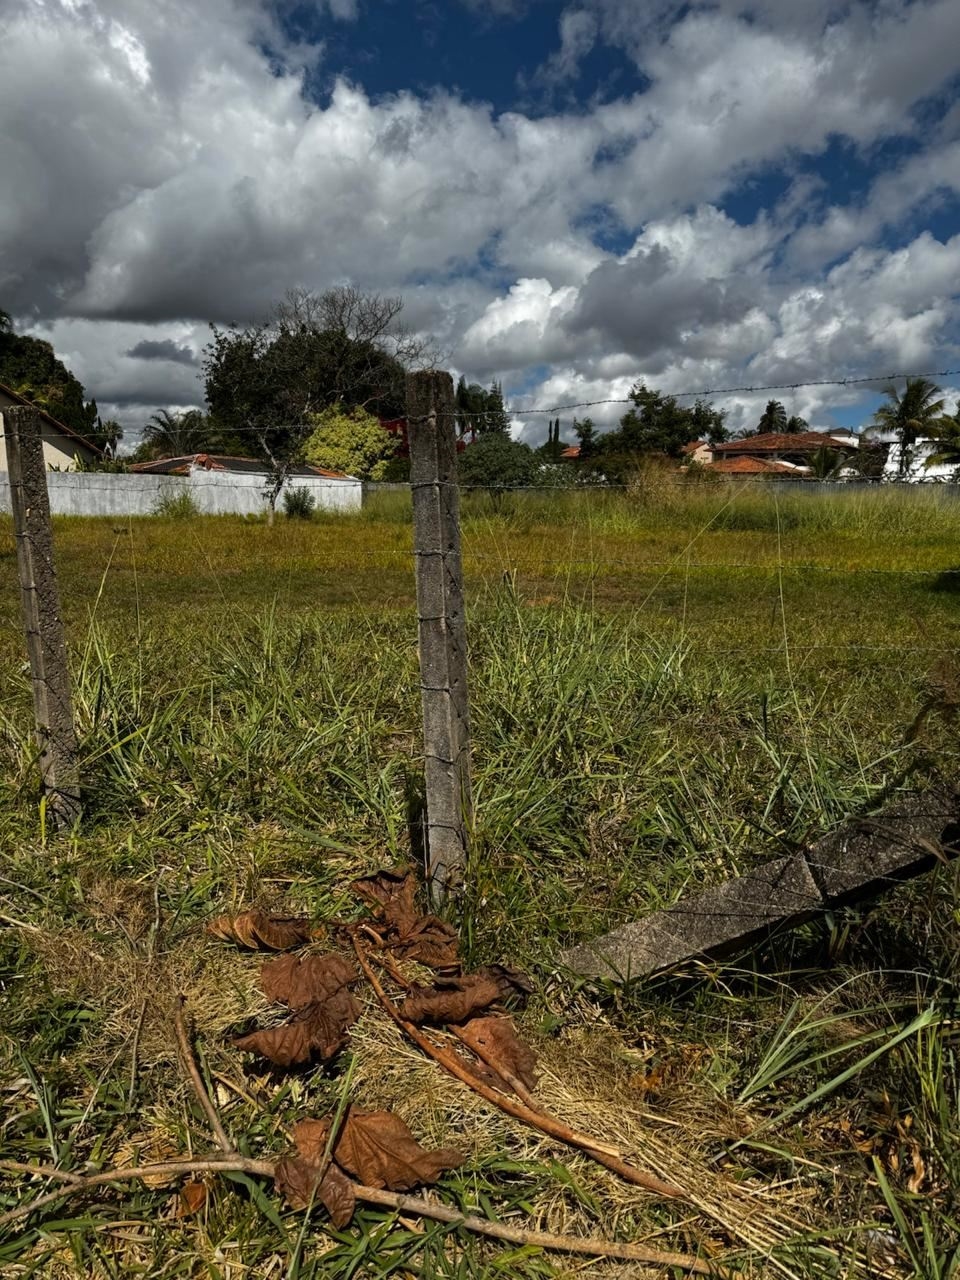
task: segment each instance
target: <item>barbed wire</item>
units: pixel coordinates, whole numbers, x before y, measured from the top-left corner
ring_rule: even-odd
[[[813,491],[827,487],[839,494],[859,488],[881,489],[934,490],[960,496],[960,481],[935,476],[915,479],[858,477],[844,480],[834,480],[802,475],[748,474],[707,472],[704,479],[678,472],[657,475],[652,488],[675,486],[703,496],[723,495],[722,485],[753,485]],[[294,476],[289,478],[281,493],[303,482],[330,486],[334,490],[344,487],[362,485],[368,494],[457,485],[459,492],[486,494],[519,493],[547,493],[559,496],[593,496],[613,492],[644,492],[643,482],[576,482],[569,484],[516,485],[494,484],[462,484],[455,481],[431,481],[418,485],[405,482],[368,482],[352,476]],[[70,476],[70,483],[65,487],[86,491],[157,493],[163,481],[173,490],[182,487],[184,492],[206,488],[256,493],[269,488],[267,472],[257,475],[256,482],[195,479],[191,476],[159,474],[148,478],[158,483],[142,483],[142,477],[130,472],[107,473],[84,471],[47,472],[48,488],[52,477]],[[5,473],[0,472],[0,491],[10,486]],[[75,478],[79,476],[98,478],[78,485]]]
[[[666,392],[662,394],[677,399],[705,399],[709,397],[833,387],[864,386],[870,384],[895,383],[902,380],[944,378],[960,376],[960,367],[914,373],[894,372],[800,380],[787,382],[735,385]],[[511,404],[492,410],[470,411],[459,409],[447,412],[437,411],[435,416],[453,418],[463,421],[473,421],[506,414],[518,417],[543,414],[554,414],[607,405],[627,405],[635,402],[629,397],[604,397],[543,407],[523,407]],[[230,436],[241,434],[264,435],[265,428],[256,426],[238,426],[230,429]],[[215,450],[204,448],[175,455],[187,457],[200,453],[216,454]],[[40,439],[62,440],[65,433],[41,433]],[[843,428],[837,428],[838,434],[858,434]],[[288,429],[281,424],[266,430],[271,431]],[[398,419],[405,419],[406,415],[400,414]]]

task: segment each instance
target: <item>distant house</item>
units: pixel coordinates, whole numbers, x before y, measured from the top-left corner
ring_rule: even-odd
[[[686,464],[694,463],[700,465],[705,465],[713,461],[713,447],[708,441],[696,440],[690,442],[682,447],[681,454]]]
[[[900,442],[899,431],[871,426],[864,427],[862,435],[864,442],[876,449],[883,451],[884,457],[880,478],[883,482],[904,482],[911,483],[948,482],[960,478],[956,464],[937,464],[927,467],[926,462],[940,447],[937,442],[925,437],[920,437],[904,449]]]
[[[132,472],[142,474],[186,476],[199,473],[209,472],[266,476],[269,470],[267,464],[261,460],[236,456],[199,453],[133,464],[128,468]],[[309,464],[304,464],[290,469],[288,474],[292,477],[317,477],[331,479],[347,479],[345,473],[328,470]]]
[[[712,447],[712,466],[715,470],[720,463],[740,459],[750,459],[783,464],[786,471],[791,471],[795,474],[809,474],[814,455],[824,449],[847,456],[856,452],[859,444],[857,437],[846,432],[831,434],[814,431],[792,433],[771,432],[740,438]]]
[[[576,461],[580,459],[581,446],[578,444],[568,446],[563,449],[559,456],[561,461]]]
[[[44,410],[8,387],[0,383],[0,442],[3,437],[3,411],[15,407],[34,407],[40,415],[42,424],[41,431],[44,460],[48,469],[67,471],[76,470],[78,461],[84,465],[90,465],[103,457],[102,449],[57,420]],[[0,472],[7,472],[6,448],[0,443]]]

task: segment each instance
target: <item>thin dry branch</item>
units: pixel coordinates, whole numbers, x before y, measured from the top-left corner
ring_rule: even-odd
[[[651,1249],[641,1245],[531,1231],[463,1214],[442,1204],[382,1189],[356,1185],[354,1189],[358,1201],[442,1222],[484,1236],[520,1245],[589,1256],[632,1260],[655,1266],[679,1268],[690,1274],[732,1279],[731,1273],[718,1265],[691,1255]],[[25,1217],[55,1200],[78,1194],[96,1186],[157,1176],[179,1176],[201,1172],[246,1172],[257,1176],[274,1177],[274,1166],[271,1162],[238,1157],[218,1160],[178,1160],[130,1168],[112,1169],[95,1174],[79,1175],[48,1166],[33,1166],[14,1161],[0,1161],[0,1169],[59,1180],[66,1184],[0,1216],[0,1228]]]
[[[448,1029],[474,1054],[505,1081],[524,1104],[532,1110],[542,1114],[546,1114],[534,1096],[522,1081],[510,1071],[506,1064],[497,1060],[494,1056],[485,1052],[482,1046],[471,1041],[463,1032],[462,1028],[452,1024]],[[384,953],[378,955],[377,959],[399,986],[407,992],[413,987],[389,956]],[[620,1157],[620,1152],[614,1148],[596,1142],[586,1135],[577,1134],[571,1130],[586,1145],[615,1157]],[[365,930],[368,934],[373,932]]]
[[[688,1198],[683,1189],[634,1167],[592,1139],[573,1130],[554,1117],[516,1101],[478,1079],[460,1059],[435,1044],[414,1024],[403,1018],[381,985],[356,937],[350,936],[361,967],[383,1008],[402,1031],[430,1057],[486,1100],[513,1117],[544,1133],[580,1150],[630,1183],[660,1195],[672,1198]]]
[[[189,1074],[192,1085],[200,1103],[208,1119],[219,1146],[228,1156],[236,1154],[236,1149],[225,1129],[218,1113],[205,1087],[195,1059],[183,1015],[185,997],[181,994],[178,999],[175,1015],[175,1028],[182,1061]]]
[[[94,1187],[120,1181],[126,1181],[158,1176],[172,1177],[200,1172],[224,1172],[239,1171],[261,1176],[273,1176],[274,1166],[271,1162],[238,1157],[221,1159],[186,1159],[140,1166],[116,1168],[94,1174],[78,1175],[60,1170],[52,1166],[30,1166],[30,1171],[37,1176],[46,1177],[70,1183],[15,1208],[0,1216],[0,1229],[17,1220],[28,1216],[35,1211],[64,1196],[70,1196]],[[15,1167],[13,1171],[23,1171],[23,1166],[16,1162],[2,1161],[0,1169]]]

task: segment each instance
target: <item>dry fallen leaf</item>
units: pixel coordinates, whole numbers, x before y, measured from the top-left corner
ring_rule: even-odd
[[[913,1171],[907,1180],[906,1184],[908,1192],[915,1195],[919,1193],[926,1178],[926,1169],[920,1146],[915,1140],[909,1143],[910,1155]]]
[[[326,1061],[334,1057],[347,1043],[347,1030],[359,1015],[359,1006],[351,993],[344,988],[332,998],[307,1005],[282,1024],[237,1038],[233,1043],[242,1050],[259,1054],[278,1066],[285,1067],[303,1064],[316,1059]]]
[[[319,1161],[310,1160],[300,1155],[288,1155],[279,1160],[275,1168],[275,1186],[293,1208],[306,1208],[314,1194],[327,1210],[334,1227],[342,1228],[349,1224],[355,1210],[356,1199],[353,1184],[334,1163],[329,1167],[318,1188],[316,1180],[319,1169]]]
[[[384,946],[400,957],[416,961],[434,969],[452,969],[458,966],[458,938],[454,928],[434,915],[420,915],[415,906],[416,881],[413,871],[407,867],[382,871],[354,882],[351,888],[370,908],[382,929]]]
[[[183,1185],[179,1192],[176,1218],[183,1218],[194,1215],[202,1209],[206,1203],[208,1196],[207,1186],[204,1182],[191,1181]]]
[[[416,882],[412,870],[408,868],[386,869],[354,881],[350,889],[369,906],[378,920],[388,925],[402,935],[408,934],[415,926],[418,916],[415,904]]]
[[[386,1111],[368,1112],[351,1104],[346,1113],[333,1152],[336,1163],[366,1186],[403,1191],[424,1183],[434,1183],[442,1172],[460,1166],[465,1158],[459,1151],[452,1149],[425,1150],[416,1141],[408,1127],[398,1116]],[[305,1120],[294,1126],[293,1137],[301,1156],[318,1168],[329,1136],[331,1119]]]
[[[487,1009],[501,997],[501,987],[494,979],[472,974],[459,978],[444,986],[412,987],[400,1005],[400,1014],[410,1022],[439,1024],[464,1022],[481,1010]]]
[[[342,992],[348,985],[359,980],[357,970],[345,957],[331,953],[301,957],[290,954],[265,962],[261,971],[261,988],[268,999],[288,1005],[292,1010],[298,1010],[312,1003],[328,1000]]]
[[[224,941],[234,942],[251,949],[280,951],[295,947],[311,940],[316,932],[312,921],[305,917],[283,917],[257,910],[253,910],[236,916],[224,915],[207,922],[206,932]]]
[[[491,978],[499,984],[501,991],[501,999],[511,997],[519,999],[520,1003],[524,1003],[527,997],[535,992],[536,987],[528,976],[520,970],[513,967],[499,964],[482,967],[478,972],[480,976]]]
[[[460,1034],[464,1043],[476,1053],[478,1058],[500,1077],[501,1083],[498,1087],[509,1089],[509,1076],[517,1079],[531,1092],[536,1086],[537,1080],[535,1070],[537,1059],[535,1051],[523,1042],[519,1037],[512,1019],[504,1016],[491,1016],[471,1019],[461,1027]]]

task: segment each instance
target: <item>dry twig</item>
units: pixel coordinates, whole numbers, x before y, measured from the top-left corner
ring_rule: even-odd
[[[355,1185],[354,1190],[358,1201],[442,1222],[484,1236],[520,1245],[596,1257],[609,1257],[686,1270],[689,1274],[719,1277],[731,1277],[723,1268],[692,1255],[655,1250],[642,1245],[530,1231],[476,1217],[424,1199],[377,1188]],[[57,1199],[71,1196],[100,1185],[157,1176],[178,1176],[200,1172],[243,1172],[259,1176],[273,1177],[273,1162],[237,1157],[211,1160],[178,1160],[131,1168],[112,1169],[94,1174],[80,1175],[63,1171],[51,1166],[32,1166],[13,1161],[0,1161],[0,1168],[60,1180],[66,1184],[0,1216],[0,1228],[25,1217]]]
[[[382,1006],[399,1028],[430,1057],[486,1100],[520,1121],[583,1152],[630,1183],[660,1195],[675,1198],[688,1198],[682,1188],[635,1168],[591,1138],[576,1132],[549,1114],[516,1101],[478,1079],[460,1059],[438,1046],[417,1027],[402,1016],[385,992],[355,936],[350,936],[361,967]]]
[[[194,1056],[185,1024],[183,1013],[185,997],[179,994],[175,1017],[175,1027],[182,1061],[188,1072],[196,1095],[209,1121],[219,1146],[228,1156],[236,1154],[236,1149],[225,1129],[217,1111],[205,1087]]]

